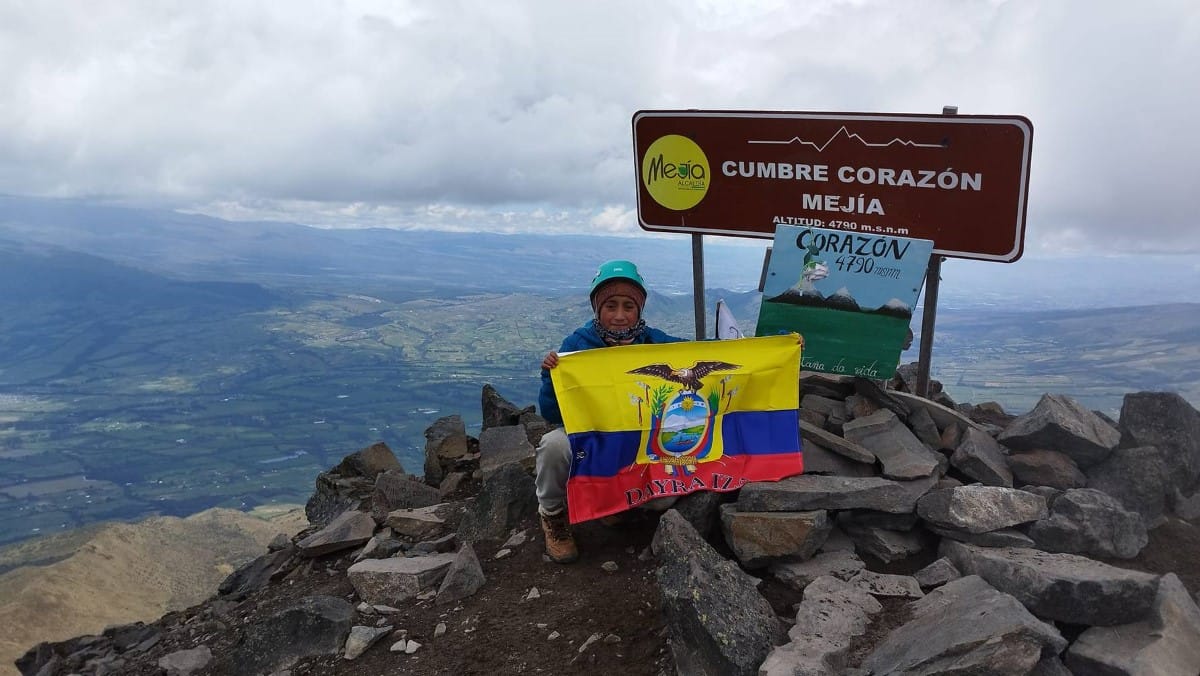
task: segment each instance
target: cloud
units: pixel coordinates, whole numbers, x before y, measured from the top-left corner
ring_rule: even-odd
[[[626,233],[637,230],[630,118],[639,109],[680,108],[939,112],[944,104],[958,105],[962,114],[1021,114],[1035,123],[1026,249],[1200,250],[1192,197],[1200,146],[1190,120],[1200,94],[1200,6],[1181,0],[1034,3],[948,0],[916,4],[878,1],[578,3],[522,2],[229,2],[102,3],[84,12],[69,2],[12,3],[0,12],[0,193],[84,196],[254,218],[283,218],[327,226],[428,227]]]

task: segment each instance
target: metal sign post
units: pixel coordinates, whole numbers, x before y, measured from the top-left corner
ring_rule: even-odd
[[[937,305],[940,283],[942,256],[934,255],[929,260],[925,281],[924,311],[922,316],[921,339],[919,350],[916,394],[924,398],[929,398],[932,347],[935,329]],[[943,106],[943,115],[948,116],[957,115],[957,106]]]
[[[706,334],[705,323],[705,286],[703,244],[703,235],[698,233],[691,234],[692,242],[693,290],[695,316],[696,340],[703,340]]]

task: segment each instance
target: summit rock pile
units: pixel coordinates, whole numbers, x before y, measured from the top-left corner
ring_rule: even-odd
[[[234,572],[208,602],[149,624],[131,625],[32,649],[16,663],[22,674],[295,674],[576,673],[760,675],[851,674],[1200,674],[1200,611],[1193,596],[1200,578],[1194,565],[1171,570],[1145,556],[1170,531],[1180,547],[1195,545],[1200,504],[1200,412],[1174,393],[1129,393],[1116,422],[1063,395],[1045,395],[1031,412],[1013,417],[994,404],[957,405],[938,389],[932,401],[907,392],[911,367],[905,367],[887,389],[872,381],[803,374],[800,424],[806,473],[776,482],[751,483],[731,493],[693,492],[661,515],[636,509],[616,528],[588,522],[576,529],[583,555],[573,566],[558,566],[542,558],[532,478],[533,449],[548,426],[530,407],[519,409],[485,386],[482,432],[472,440],[457,416],[440,419],[428,431],[423,476],[410,476],[382,443],[354,453],[320,477],[307,509],[312,527]]]

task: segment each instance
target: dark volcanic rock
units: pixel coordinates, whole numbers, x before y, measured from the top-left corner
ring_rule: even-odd
[[[491,384],[484,384],[482,391],[482,418],[481,433],[489,428],[508,426],[520,424],[522,415],[536,411],[533,405],[523,408],[519,408],[499,394]]]
[[[1038,616],[1069,623],[1107,626],[1134,622],[1144,617],[1152,605],[1158,584],[1158,576],[1114,567],[1082,556],[1020,548],[985,548],[944,539],[941,544],[941,555],[948,557],[964,575],[979,575],[1000,591],[1013,595]]]
[[[1120,433],[1074,399],[1069,396],[1046,394],[1039,401],[1033,410],[1017,418],[999,435],[998,440],[1015,451],[1046,449],[1060,451],[1071,457],[1081,468],[1086,468],[1104,459],[1120,440]]]
[[[651,547],[659,563],[657,577],[672,650],[678,672],[684,674],[754,676],[772,648],[782,640],[783,629],[770,605],[757,590],[757,580],[723,557],[705,542],[688,522],[674,510],[668,510],[661,519]]]
[[[484,483],[480,494],[464,513],[459,529],[460,538],[467,543],[481,539],[503,537],[523,519],[536,514],[537,504],[533,478],[519,465],[510,462],[497,469]]]
[[[371,500],[376,477],[386,471],[405,471],[392,452],[384,443],[378,443],[347,456],[334,468],[318,475],[314,493],[306,503],[305,514],[312,525],[325,525],[347,510],[355,509]]]
[[[1170,488],[1176,493],[1190,494],[1200,474],[1200,413],[1178,394],[1165,392],[1139,392],[1125,395],[1120,415],[1121,447],[1154,446],[1162,452]]]
[[[216,673],[233,674],[240,676],[255,676],[262,673],[270,673],[287,668],[304,656],[335,654],[341,649],[350,630],[355,609],[343,599],[329,596],[314,596],[302,599],[295,604],[269,617],[253,622],[246,628],[244,639],[232,655],[216,664]]]

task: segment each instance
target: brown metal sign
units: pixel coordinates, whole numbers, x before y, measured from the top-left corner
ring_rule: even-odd
[[[772,238],[778,224],[820,227],[855,232],[929,239],[935,242],[934,254],[1011,263],[1022,255],[1033,124],[1022,116],[954,116],[848,113],[696,111],[640,111],[633,116],[633,135],[638,177],[638,216],[643,230]]]

